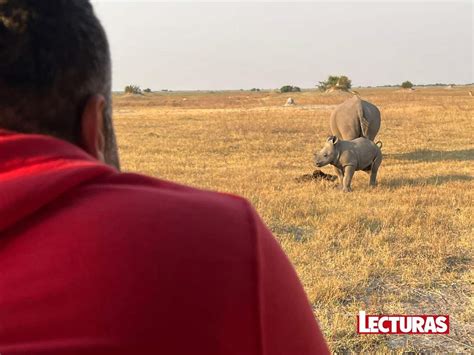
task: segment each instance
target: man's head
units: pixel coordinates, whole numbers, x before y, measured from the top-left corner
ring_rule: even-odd
[[[118,168],[119,164],[114,132],[111,117],[111,68],[109,48],[105,33],[88,0],[0,0],[0,128],[19,132],[47,134],[66,140],[81,147],[92,155]]]

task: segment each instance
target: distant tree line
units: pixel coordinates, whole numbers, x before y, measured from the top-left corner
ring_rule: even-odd
[[[344,75],[338,76],[334,75],[330,75],[327,80],[318,82],[320,83],[317,86],[319,90],[325,92],[329,90],[336,90],[338,89],[343,90],[347,90],[351,89],[352,85],[351,79]],[[374,87],[400,87],[406,89],[411,89],[416,85],[411,82],[407,80],[399,84],[395,84],[379,85]],[[440,83],[436,83],[432,84],[417,84],[416,86],[420,87],[437,86],[456,86],[456,84],[450,83],[452,84]],[[371,88],[373,86],[367,86],[367,88]],[[471,84],[465,84],[468,85],[473,85]]]
[[[456,86],[456,84],[452,83],[448,84],[444,83],[434,83],[432,84],[413,84],[414,86],[423,87],[437,87],[452,86]],[[396,84],[377,85],[376,87],[399,87],[403,85],[403,82],[402,85]],[[468,85],[474,85],[472,84],[465,84]]]
[[[327,91],[338,90],[349,91],[352,87],[352,81],[348,76],[342,75],[338,76],[334,75],[330,75],[325,81],[319,81],[317,88],[321,91],[325,92]],[[142,89],[138,85],[130,84],[124,88],[125,93],[136,94],[151,93],[152,91],[150,88]],[[400,84],[390,84],[374,86],[375,87],[385,87],[389,88],[394,87],[400,87],[406,89],[410,89],[415,86],[412,82],[407,80]],[[278,90],[282,93],[301,92],[301,88],[297,86],[285,85]],[[456,84],[436,83],[432,84],[417,84],[418,87],[443,86],[456,86]],[[256,87],[250,89],[251,92],[259,92],[264,90]],[[172,90],[162,89],[161,92],[170,92]],[[462,84],[465,85],[474,85],[474,82],[469,84]],[[372,86],[365,86],[368,88],[372,88]],[[240,91],[244,91],[244,89],[240,89]],[[362,86],[358,86],[360,89]]]

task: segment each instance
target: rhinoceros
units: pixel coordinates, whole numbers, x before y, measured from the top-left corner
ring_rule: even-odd
[[[360,137],[364,137],[374,141],[375,138],[380,128],[381,118],[379,109],[374,105],[366,101],[362,100],[357,96],[351,97],[335,108],[330,117],[330,128],[333,135],[343,140],[352,140]]]
[[[338,176],[339,183],[341,184],[344,192],[351,192],[351,183],[354,172],[360,170],[370,173],[370,186],[375,186],[378,169],[382,161],[381,145],[379,146],[369,139],[360,137],[350,141],[339,140],[336,136],[329,136],[320,152],[314,154],[314,162],[317,167],[322,167],[329,164],[333,165]]]

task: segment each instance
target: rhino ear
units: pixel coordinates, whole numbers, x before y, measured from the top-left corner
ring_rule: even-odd
[[[338,138],[335,136],[331,136],[329,137],[328,137],[327,141],[333,143],[331,144],[336,144],[338,142]]]

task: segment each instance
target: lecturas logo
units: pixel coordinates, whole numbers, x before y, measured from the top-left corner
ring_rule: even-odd
[[[449,334],[449,315],[366,315],[366,311],[359,311],[359,315],[357,317],[357,333],[360,334]]]

